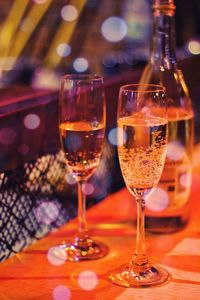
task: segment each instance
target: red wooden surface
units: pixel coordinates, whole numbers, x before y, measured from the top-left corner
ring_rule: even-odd
[[[128,289],[116,286],[108,281],[108,274],[110,270],[130,260],[133,254],[135,243],[135,227],[134,223],[135,213],[135,204],[129,193],[125,188],[109,196],[100,203],[88,211],[88,219],[91,235],[108,245],[110,250],[107,256],[99,260],[86,262],[70,262],[60,261],[60,265],[56,265],[57,261],[51,259],[50,252],[52,248],[65,240],[69,240],[74,235],[76,228],[76,220],[69,223],[47,237],[36,243],[22,252],[1,264],[0,269],[0,299],[30,300],[37,299],[50,300],[48,299],[83,300],[100,300],[104,299],[108,300],[149,299],[171,299],[175,300],[190,299],[199,299],[200,295],[200,216],[200,168],[195,164],[191,196],[191,219],[189,224],[183,231],[172,234],[163,235],[147,234],[146,238],[147,252],[151,261],[163,264],[172,274],[172,278],[170,282],[164,286],[146,289]]]

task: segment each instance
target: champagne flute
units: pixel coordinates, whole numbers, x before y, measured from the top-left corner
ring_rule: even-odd
[[[66,260],[73,261],[87,260],[100,258],[107,254],[108,250],[107,246],[100,242],[95,241],[89,236],[86,221],[86,198],[83,189],[83,185],[94,172],[99,163],[103,147],[106,118],[104,83],[102,76],[86,74],[82,75],[70,74],[62,77],[61,82],[59,109],[59,127],[61,147],[65,155],[66,162],[69,169],[75,177],[78,187],[78,231],[74,239],[71,243],[65,244],[63,246],[66,252]]]
[[[121,87],[119,94],[118,113],[117,117],[118,125],[118,153],[121,171],[126,185],[131,194],[135,197],[137,205],[137,232],[135,253],[131,262],[111,272],[108,278],[114,283],[126,287],[143,287],[163,284],[169,280],[170,276],[168,272],[159,266],[152,266],[149,261],[145,249],[145,231],[144,218],[145,198],[150,194],[152,190],[158,183],[161,175],[165,160],[168,130],[167,123],[167,107],[165,89],[161,85],[141,84],[129,84]]]

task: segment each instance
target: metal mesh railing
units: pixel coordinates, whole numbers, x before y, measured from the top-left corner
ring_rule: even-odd
[[[63,153],[60,151],[55,154],[47,154],[40,157],[33,161],[27,162],[20,166],[14,169],[0,173],[0,261],[3,261],[10,256],[20,251],[32,242],[41,238],[54,229],[59,227],[77,215],[77,192],[76,183],[73,177],[67,170]],[[120,188],[122,183],[118,176],[116,170],[119,166],[115,164],[113,148],[107,143],[104,148],[104,152],[99,165],[93,177],[88,181],[88,189],[86,189],[87,201],[87,207],[97,203],[109,193]]]
[[[0,174],[0,261],[3,261],[11,255],[18,252],[35,239],[39,239],[53,229],[65,223],[67,219],[73,216],[74,209],[65,209],[66,201],[62,201],[69,191],[65,181],[66,168],[61,152],[54,155],[45,155],[32,162],[24,164],[22,167]]]

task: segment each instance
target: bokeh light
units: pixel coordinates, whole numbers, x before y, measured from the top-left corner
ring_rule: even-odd
[[[86,59],[82,57],[78,57],[80,58],[76,58],[73,63],[73,67],[75,71],[80,72],[85,72],[88,68],[89,64],[87,60],[88,59]]]
[[[71,47],[66,43],[62,43],[58,45],[56,51],[57,49],[57,54],[61,57],[66,57],[70,55],[71,53]]]
[[[169,197],[166,191],[159,187],[157,187],[147,196],[146,201],[146,207],[152,211],[161,211],[167,208],[167,207],[169,203]]]
[[[42,202],[35,210],[35,214],[36,218],[39,223],[49,225],[57,219],[59,214],[59,209],[55,202],[49,201],[46,202]]]
[[[143,0],[136,0],[132,1],[127,1],[124,3],[124,7],[123,16],[127,23],[128,30],[127,35],[131,40],[137,43],[145,43],[145,40],[149,38],[150,33],[151,29],[151,16],[149,8],[150,2],[151,1]],[[134,48],[133,46],[133,53],[134,51],[136,56],[137,55]],[[144,46],[139,48],[141,49],[144,48],[148,49]],[[138,44],[133,44],[136,45]]]
[[[90,195],[94,192],[94,188],[93,184],[89,183],[84,183],[82,186],[82,190],[85,195]]]
[[[70,300],[71,298],[71,292],[69,288],[63,285],[59,285],[61,286],[57,286],[53,291],[53,299],[56,300]]]
[[[184,158],[185,152],[185,148],[180,143],[175,141],[176,142],[172,142],[168,143],[167,149],[167,153],[166,156],[170,159],[174,161],[182,160],[183,156]]]
[[[106,53],[103,58],[102,62],[104,66],[108,68],[112,68],[118,65],[123,64],[134,65],[134,62],[133,55],[127,51],[111,51],[107,53]]]
[[[64,6],[61,11],[61,16],[63,19],[64,20],[70,22],[75,20],[78,16],[78,12],[77,8],[73,5],[69,5],[71,4]]]
[[[107,67],[110,67],[111,68],[117,65],[118,63],[118,59],[115,53],[113,52],[109,52],[111,53],[108,53],[104,55],[102,63]]]
[[[67,259],[67,254],[63,246],[53,246],[55,247],[51,247],[48,251],[47,256],[48,260],[51,264],[55,266],[59,266],[65,263]]]
[[[38,128],[40,124],[40,119],[38,115],[34,114],[28,114],[24,119],[24,125],[27,129],[34,130]]]
[[[111,144],[117,146],[118,142],[117,141],[117,128],[114,128],[110,130],[108,134],[108,139]]]
[[[179,179],[179,181],[182,186],[186,188],[189,188],[191,185],[191,174],[189,173],[190,174],[186,173],[188,174],[184,173],[186,174],[182,174]]]
[[[33,88],[46,88],[49,90],[56,90],[59,88],[60,84],[60,75],[59,75],[53,70],[47,68],[43,68],[40,67],[36,68],[31,84]]]
[[[80,137],[78,135],[74,134],[73,135],[69,135],[69,136],[64,142],[66,146],[69,151],[74,151],[78,150],[81,146],[82,145],[82,141]]]
[[[118,42],[120,41],[126,36],[127,32],[127,24],[121,17],[113,16],[108,18],[102,23],[101,30],[102,34],[105,39],[111,42]]]
[[[29,149],[30,150],[28,145],[24,144],[20,144],[18,148],[18,152],[23,155],[25,155],[29,153]]]
[[[193,41],[189,41],[188,45],[188,49],[191,54],[196,55],[200,54],[200,42],[196,40],[191,40]]]
[[[66,180],[69,185],[73,185],[76,184],[76,179],[74,174],[72,173],[67,173],[66,176]]]
[[[98,283],[98,279],[96,274],[92,271],[84,271],[82,272],[81,272],[78,278],[78,282],[80,287],[85,290],[89,291],[94,289],[97,285]]]
[[[109,131],[108,135],[108,139],[111,144],[115,146],[119,145],[123,145],[123,144],[126,140],[126,134],[123,129],[118,127],[119,128],[113,128]]]
[[[13,131],[15,130],[9,127],[5,127],[1,129],[0,130],[0,143],[7,146],[8,145],[9,145],[13,144],[15,140],[17,135],[15,131]]]

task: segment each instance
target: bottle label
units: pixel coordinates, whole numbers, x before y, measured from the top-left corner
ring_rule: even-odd
[[[164,170],[162,175],[158,186],[166,192],[167,192],[168,196],[168,204],[166,208],[168,210],[173,210],[181,207],[184,206],[188,199],[190,190],[191,182],[191,168],[189,164],[184,161],[180,161],[176,162],[172,161],[167,161],[165,165]]]
[[[174,214],[175,215],[187,204],[189,196],[191,183],[191,164],[189,159],[183,147],[175,145],[175,143],[170,143],[168,148],[167,157],[162,175],[160,181],[158,185],[147,198],[146,201],[147,215],[156,215],[161,214],[170,215]]]

